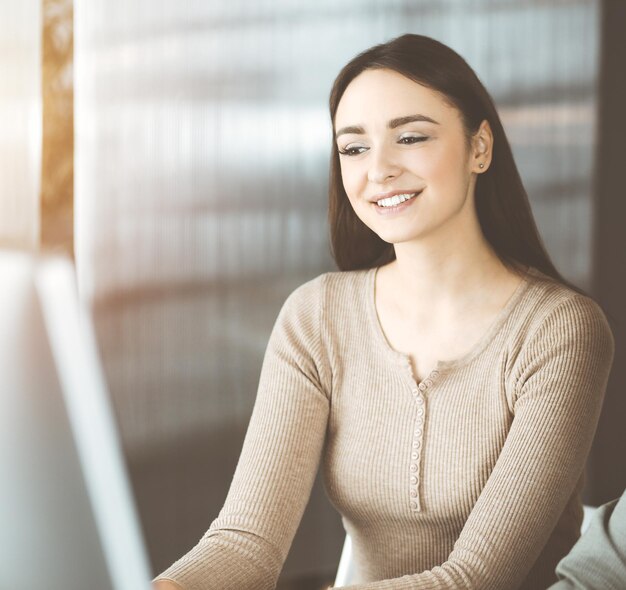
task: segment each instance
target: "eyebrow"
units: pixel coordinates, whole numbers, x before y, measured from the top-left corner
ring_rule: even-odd
[[[390,130],[412,122],[429,122],[437,125],[440,123],[425,115],[418,114],[414,115],[409,115],[393,119],[389,121],[387,126]],[[340,135],[349,133],[356,134],[364,134],[366,130],[361,126],[347,126],[338,130],[335,135],[336,140]]]

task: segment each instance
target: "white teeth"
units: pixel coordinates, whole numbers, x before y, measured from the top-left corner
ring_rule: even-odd
[[[394,195],[394,196],[377,201],[377,205],[384,207],[390,207],[395,206],[411,198],[415,197],[419,193],[408,193],[406,194]]]

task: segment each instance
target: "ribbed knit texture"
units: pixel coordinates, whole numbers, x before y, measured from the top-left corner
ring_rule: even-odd
[[[350,590],[468,589],[487,590],[541,590],[556,580],[554,568],[576,541],[582,518],[580,492],[584,467],[597,423],[614,353],[614,339],[600,306],[532,269],[491,325],[463,358],[440,362],[420,384],[415,381],[408,356],[390,348],[379,323],[374,303],[375,269],[325,273],[297,288],[285,301],[271,334],[261,373],[257,396],[237,468],[224,506],[200,542],[161,575],[188,590],[273,590],[310,495],[318,466],[322,469],[326,492],[352,538],[357,577]]]

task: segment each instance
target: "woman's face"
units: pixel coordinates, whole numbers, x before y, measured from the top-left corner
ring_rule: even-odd
[[[489,161],[478,152],[486,152],[489,145],[483,141],[479,144],[477,135],[468,146],[460,112],[446,102],[441,94],[415,82],[392,70],[365,70],[349,84],[339,103],[335,118],[336,139],[344,188],[357,216],[386,242],[395,243],[419,240],[431,235],[452,235],[476,226],[473,196],[476,173],[486,170]],[[481,127],[483,139],[485,135],[484,123]]]

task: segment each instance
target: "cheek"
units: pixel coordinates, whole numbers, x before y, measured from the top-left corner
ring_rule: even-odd
[[[442,144],[427,154],[419,163],[419,172],[428,180],[443,185],[449,186],[458,182],[460,178],[465,176],[466,168],[466,151],[462,147],[446,145]]]
[[[358,163],[352,162],[340,165],[342,183],[345,191],[349,198],[352,200],[362,183],[363,171],[359,168]]]

